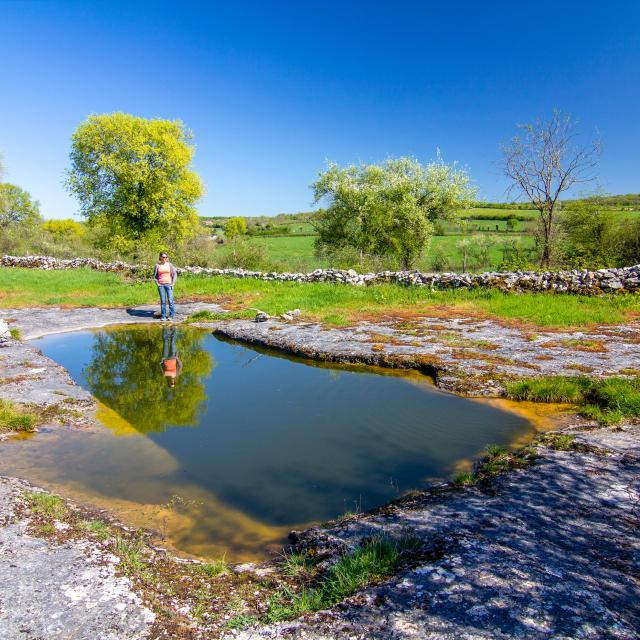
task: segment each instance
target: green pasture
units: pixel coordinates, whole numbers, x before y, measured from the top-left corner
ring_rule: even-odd
[[[281,265],[280,270],[303,271],[330,266],[327,258],[317,258],[314,253],[315,236],[282,236],[280,237],[251,237],[249,241],[261,246],[265,249],[268,261],[276,265]],[[458,234],[442,236],[434,236],[431,240],[430,246],[416,265],[417,269],[425,271],[431,270],[434,255],[439,251],[446,255],[448,264],[447,268],[453,270],[461,270],[463,261],[461,251],[455,244],[464,239],[473,239],[473,234],[464,235]],[[489,263],[481,268],[496,268],[504,259],[504,243],[519,242],[524,249],[534,248],[534,238],[530,235],[514,233],[496,235],[494,244],[489,251]],[[222,252],[226,251],[225,245],[222,245],[216,250]],[[470,261],[470,268],[474,264]]]
[[[221,303],[238,315],[249,317],[259,308],[274,316],[296,307],[301,309],[303,318],[335,325],[345,325],[362,318],[407,317],[424,315],[492,317],[520,323],[534,327],[583,328],[597,324],[621,323],[640,316],[640,295],[634,294],[591,297],[562,294],[507,294],[488,289],[468,291],[464,290],[432,291],[428,288],[381,285],[358,287],[320,283],[303,284],[205,276],[183,276],[178,279],[175,291],[176,301],[205,300]],[[0,308],[58,305],[73,307],[118,307],[157,302],[157,292],[153,282],[130,280],[120,275],[83,269],[64,271],[50,271],[10,268],[0,268],[3,287],[0,293]]]

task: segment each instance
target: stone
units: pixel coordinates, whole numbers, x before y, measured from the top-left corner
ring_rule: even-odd
[[[3,346],[9,343],[11,336],[9,327],[5,320],[0,319],[0,346]]]
[[[269,316],[266,312],[260,311],[259,310],[256,314],[255,318],[255,322],[259,323],[260,322],[264,322],[268,320],[269,320]]]
[[[512,292],[553,290],[559,292],[578,293],[584,295],[601,295],[604,291],[633,292],[640,290],[640,265],[615,269],[551,271],[542,272],[530,271],[470,273],[424,273],[416,271],[385,271],[378,273],[358,274],[355,270],[317,269],[309,273],[285,273],[250,271],[242,269],[206,269],[196,266],[187,266],[176,269],[181,273],[260,279],[268,281],[323,282],[356,286],[380,283],[395,283],[407,286],[429,286],[433,289],[444,289],[488,287]],[[0,260],[0,266],[48,269],[67,269],[83,267],[110,272],[144,273],[149,267],[142,265],[132,265],[121,262],[105,263],[93,258],[77,258],[66,260],[45,256],[25,256],[21,257],[4,255]]]

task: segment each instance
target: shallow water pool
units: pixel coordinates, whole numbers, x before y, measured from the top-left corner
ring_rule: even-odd
[[[257,559],[281,547],[289,530],[380,505],[409,490],[452,475],[460,462],[478,454],[488,443],[506,444],[524,438],[535,429],[526,419],[481,403],[438,391],[426,376],[370,368],[326,366],[218,339],[206,331],[185,327],[148,325],[53,335],[33,342],[47,355],[67,368],[75,381],[89,390],[100,402],[98,416],[105,428],[88,430],[54,429],[3,445],[1,473],[21,476],[75,499],[103,506],[131,524],[153,528],[168,544],[185,553],[211,558],[224,555],[231,560]]]

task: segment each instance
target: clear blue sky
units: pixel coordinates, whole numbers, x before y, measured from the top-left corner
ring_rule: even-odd
[[[0,0],[0,147],[10,180],[28,190],[41,202],[44,217],[68,217],[78,209],[62,185],[72,131],[88,114],[121,111],[141,116],[180,119],[192,130],[197,147],[195,166],[208,190],[198,209],[202,215],[260,215],[309,209],[312,197],[308,186],[327,158],[342,163],[383,161],[387,156],[412,155],[427,163],[440,147],[444,160],[466,164],[484,199],[504,200],[506,185],[499,172],[500,144],[515,132],[515,124],[546,116],[557,106],[579,119],[581,130],[590,137],[598,128],[604,148],[600,166],[600,184],[608,193],[640,192],[640,1],[430,2],[171,2],[72,2]]]

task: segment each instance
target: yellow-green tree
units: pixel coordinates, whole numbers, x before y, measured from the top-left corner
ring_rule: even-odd
[[[39,203],[31,197],[27,191],[18,186],[8,183],[0,183],[0,229],[5,229],[11,226],[20,225],[34,225],[40,222]]]
[[[55,220],[49,220],[42,223],[42,228],[54,238],[58,242],[79,240],[84,235],[85,231],[83,225],[71,219],[57,219]]]
[[[241,217],[230,217],[226,222],[223,229],[225,236],[230,239],[246,233],[247,231],[247,226],[245,220]]]
[[[191,134],[181,122],[158,119],[146,119],[122,113],[90,115],[72,135],[71,164],[67,174],[67,186],[70,192],[78,198],[81,212],[91,225],[107,228],[110,245],[120,250],[130,249],[136,243],[142,241],[157,245],[174,246],[196,231],[198,220],[194,205],[204,192],[199,176],[191,169],[194,147],[191,143]]]

